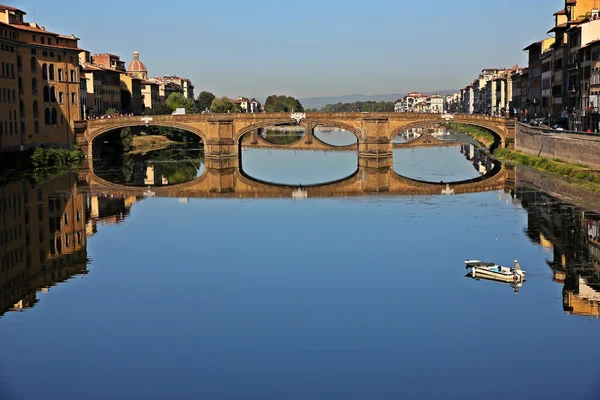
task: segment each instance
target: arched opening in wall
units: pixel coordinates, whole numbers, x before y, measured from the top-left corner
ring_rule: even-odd
[[[480,180],[495,175],[501,167],[500,162],[488,156],[486,152],[481,150],[475,144],[464,144],[455,146],[432,146],[397,148],[393,149],[393,169],[400,176],[421,182],[434,183],[454,183]]]
[[[255,148],[260,146],[269,147],[270,145],[277,146],[288,146],[296,143],[304,139],[305,131],[301,125],[286,123],[281,124],[275,124],[250,130],[240,137],[240,143],[242,147],[251,147]]]
[[[246,131],[240,138],[240,167],[242,173],[251,179],[272,184],[296,186],[306,186],[330,183],[347,178],[355,174],[358,168],[358,155],[357,146],[343,147],[328,144],[316,138],[313,131],[307,133],[301,125],[286,124],[267,126]]]
[[[162,187],[180,184],[200,178],[205,173],[204,152],[204,144],[202,138],[194,133],[179,129],[169,127],[153,126],[134,126],[115,129],[104,133],[96,137],[92,144],[94,173],[100,178],[112,183],[135,187]]]
[[[48,80],[48,69],[47,64],[44,63],[42,66],[42,79],[44,80]]]
[[[50,102],[50,90],[48,86],[44,86],[43,91],[43,101],[46,102]]]
[[[483,147],[487,147],[492,155],[495,150],[501,146],[502,142],[502,137],[497,133],[490,129],[478,125],[450,122],[447,126],[449,131],[462,141],[470,143],[476,143]]]
[[[47,125],[51,125],[51,118],[50,109],[48,108],[47,107],[44,111],[44,124]]]
[[[330,124],[326,123],[321,123],[315,126],[313,130],[314,137],[323,144],[335,147],[341,147],[356,146],[358,143],[358,138],[356,134],[343,127],[337,126],[334,124]]]

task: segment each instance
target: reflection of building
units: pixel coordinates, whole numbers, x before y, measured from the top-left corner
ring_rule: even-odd
[[[79,92],[78,39],[74,35],[66,36],[48,31],[43,27],[34,22],[25,22],[25,12],[12,7],[0,5],[0,51],[2,62],[0,73],[0,151],[16,151],[41,145],[67,146],[74,143],[73,122],[80,120]]]
[[[528,223],[527,234],[531,240],[553,250],[554,255],[553,260],[548,262],[554,273],[554,280],[563,284],[563,304],[565,312],[573,314],[598,317],[600,302],[600,215],[593,213],[584,212],[572,205],[566,204],[546,194],[529,190],[518,190],[517,194],[528,213]]]
[[[36,186],[24,181],[16,181],[0,187],[0,215],[3,222],[0,234],[0,315],[9,310],[20,310],[33,306],[36,301],[35,292],[63,281],[75,275],[86,272],[87,261],[84,206],[83,196],[76,192],[76,177],[72,175],[65,175]]]
[[[93,236],[97,231],[97,224],[108,225],[115,225],[120,223],[129,215],[131,207],[140,200],[134,196],[122,197],[91,195],[87,197],[85,206],[86,216],[86,233],[87,237]]]

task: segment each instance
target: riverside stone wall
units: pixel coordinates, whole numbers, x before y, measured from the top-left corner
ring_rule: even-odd
[[[600,169],[600,134],[588,134],[580,132],[560,131],[538,128],[519,123],[516,129],[515,150],[532,155],[546,157],[553,159],[558,159],[572,163],[583,164],[595,169]]]

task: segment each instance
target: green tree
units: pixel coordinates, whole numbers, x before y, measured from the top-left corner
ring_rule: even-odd
[[[213,113],[235,113],[240,111],[239,106],[232,100],[226,97],[220,97],[222,98],[217,98],[212,102],[210,110]]]
[[[301,112],[305,111],[300,101],[290,96],[270,95],[272,96],[268,96],[265,102],[265,112],[290,112],[292,111]]]
[[[186,98],[183,94],[179,93],[171,93],[165,102],[165,104],[172,112],[179,108],[184,108],[187,115],[188,114],[192,114],[199,113],[193,100]]]
[[[127,127],[128,128],[123,128],[120,133],[121,144],[124,152],[128,152],[132,150],[133,150],[133,134],[131,128]]]
[[[126,113],[130,113],[133,112],[132,103],[132,95],[124,81],[120,81],[121,103],[121,110]]]
[[[216,98],[214,94],[206,91],[202,91],[199,95],[196,101],[197,107],[200,111],[210,110],[212,103],[215,99]]]
[[[118,112],[118,110],[114,108],[109,108],[106,112],[107,115],[112,115],[110,116],[117,114]]]
[[[149,115],[168,115],[172,113],[173,111],[165,104],[161,104],[152,109],[148,110],[147,113]]]

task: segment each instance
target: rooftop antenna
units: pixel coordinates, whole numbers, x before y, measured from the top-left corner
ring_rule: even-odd
[[[33,21],[35,24],[36,20],[36,14],[35,9],[32,13]]]

